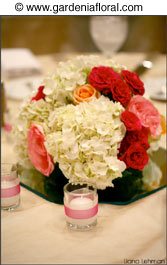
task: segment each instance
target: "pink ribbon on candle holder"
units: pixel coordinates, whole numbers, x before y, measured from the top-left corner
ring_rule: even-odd
[[[70,208],[65,205],[64,204],[64,208],[66,216],[67,216],[74,219],[87,219],[92,217],[96,215],[98,211],[98,205],[97,203],[94,207],[86,210],[75,210]]]
[[[1,198],[7,198],[15,196],[20,193],[20,185],[19,184],[15,186],[10,188],[1,188]]]

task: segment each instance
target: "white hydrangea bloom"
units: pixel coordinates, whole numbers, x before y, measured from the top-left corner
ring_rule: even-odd
[[[72,93],[75,88],[79,85],[82,85],[86,83],[87,76],[93,67],[102,65],[104,66],[108,66],[112,67],[115,71],[119,72],[123,69],[125,69],[125,67],[117,64],[112,60],[101,56],[89,55],[91,56],[79,56],[73,59],[66,62],[60,62],[57,67],[56,70],[55,74],[51,76],[44,79],[43,83],[45,87],[44,93],[47,95],[46,100],[48,102],[56,107],[57,107],[68,104],[71,99]]]
[[[76,106],[70,105],[58,108],[50,114],[48,121],[48,127],[50,128],[51,132],[46,135],[46,147],[48,151],[54,159],[54,162],[58,162],[60,168],[66,177],[73,183],[82,183],[86,182],[98,188],[103,189],[108,186],[112,186],[112,180],[117,177],[121,176],[121,172],[125,170],[126,166],[123,162],[117,159],[118,150],[120,143],[124,136],[125,132],[125,128],[123,124],[120,120],[120,115],[124,108],[118,103],[111,102],[108,98],[102,96],[98,99],[95,99],[94,101],[82,103]]]
[[[112,180],[117,177],[121,176],[121,172],[125,169],[125,164],[117,159],[117,154],[120,143],[124,136],[125,130],[123,123],[120,120],[120,115],[124,108],[118,103],[112,103],[109,99],[102,96],[100,98],[88,103],[82,103],[76,106],[74,104],[72,95],[74,90],[77,86],[85,84],[89,73],[93,67],[102,65],[112,67],[115,71],[120,72],[124,67],[115,63],[110,59],[105,58],[101,56],[80,56],[66,62],[60,62],[57,66],[54,74],[45,78],[42,83],[44,87],[45,100],[31,101],[30,97],[22,106],[14,130],[16,142],[15,150],[18,155],[19,162],[26,168],[33,167],[28,157],[27,146],[27,133],[31,124],[40,125],[43,129],[46,140],[46,146],[48,153],[52,155],[55,163],[58,162],[60,168],[66,177],[72,182],[86,182],[99,188],[104,188],[112,185]]]

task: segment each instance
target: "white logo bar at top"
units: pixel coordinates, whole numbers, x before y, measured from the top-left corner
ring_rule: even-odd
[[[0,15],[37,15],[35,16],[42,15],[74,15],[166,15],[167,11],[165,3],[166,0],[153,1],[145,0],[84,0],[42,0],[38,1],[34,0],[6,0],[4,1],[0,1]]]

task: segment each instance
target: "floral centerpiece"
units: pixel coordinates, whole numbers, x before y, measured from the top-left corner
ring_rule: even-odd
[[[45,78],[36,92],[25,102],[21,108],[14,132],[16,136],[16,149],[19,159],[19,163],[27,174],[23,174],[32,187],[43,192],[58,202],[62,202],[63,186],[68,181],[75,184],[84,183],[96,187],[102,200],[111,200],[113,195],[116,200],[129,198],[145,190],[152,189],[153,185],[158,187],[161,177],[160,169],[155,165],[157,174],[155,179],[148,181],[149,168],[154,164],[150,157],[151,149],[160,138],[163,131],[162,117],[158,111],[148,99],[144,98],[144,84],[140,79],[137,74],[128,70],[123,66],[117,64],[109,59],[96,56],[79,56],[67,62],[59,62],[54,74]]]

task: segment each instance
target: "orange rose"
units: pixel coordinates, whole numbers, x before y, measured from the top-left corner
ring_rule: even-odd
[[[162,114],[161,117],[161,122],[162,134],[166,134],[166,121],[164,116]]]
[[[88,84],[87,84],[80,86],[75,89],[73,94],[74,100],[75,103],[78,104],[82,102],[88,102],[95,98],[99,98],[100,94],[94,87]]]

